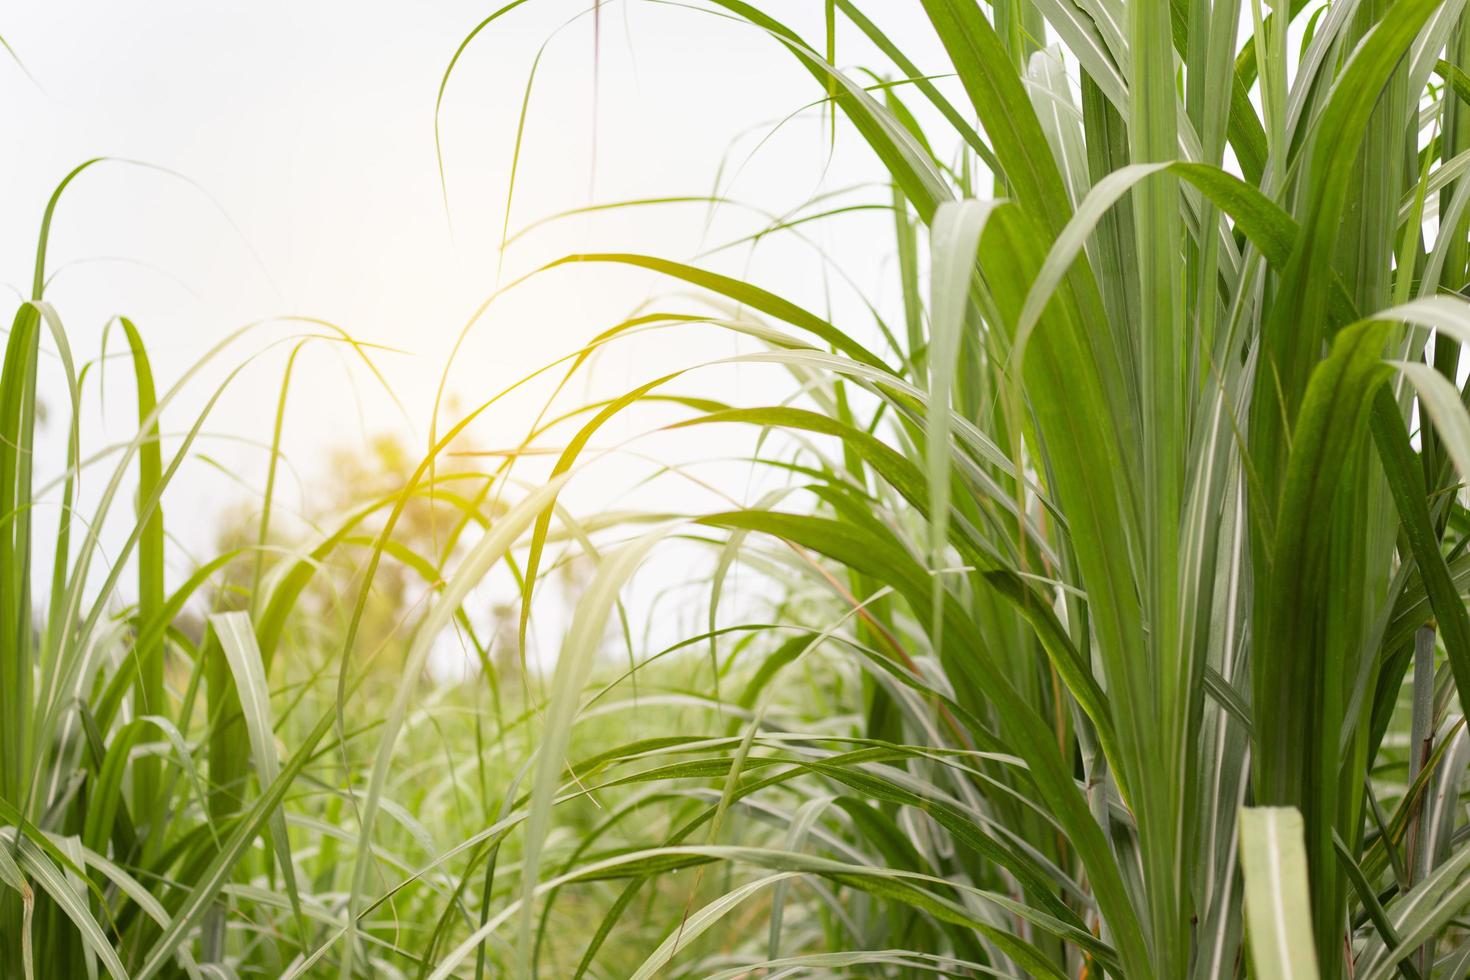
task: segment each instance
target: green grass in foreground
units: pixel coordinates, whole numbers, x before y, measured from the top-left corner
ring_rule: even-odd
[[[723,513],[571,516],[554,505],[599,427],[629,407],[680,392],[681,374],[546,423],[564,450],[549,481],[525,491],[508,457],[481,471],[446,468],[461,419],[393,490],[345,511],[294,556],[256,561],[270,529],[184,583],[164,582],[161,497],[200,424],[164,458],[155,433],[174,390],[157,391],[138,334],[125,320],[139,404],[138,437],[111,457],[99,514],[73,515],[74,470],[52,485],[30,470],[41,346],[62,356],[72,413],[88,389],[44,296],[44,230],[34,293],[10,328],[0,400],[0,863],[0,970],[13,975],[160,975],[649,976],[1464,977],[1470,967],[1470,851],[1462,791],[1470,750],[1462,706],[1470,692],[1470,519],[1459,492],[1470,454],[1460,348],[1469,339],[1470,31],[1462,2],[1365,0],[1242,9],[1239,0],[921,0],[949,63],[917,66],[882,33],[883,5],[829,0],[827,37],[809,43],[775,19],[783,5],[710,0],[710,10],[753,25],[813,74],[812,92],[864,139],[889,175],[902,322],[833,323],[752,283],[646,255],[573,255],[547,268],[609,262],[656,272],[714,299],[710,316],[640,311],[555,369],[576,372],[591,349],[644,329],[728,329],[747,337],[747,360],[786,367],[800,396],[778,406],[663,400],[670,426],[749,426],[767,435],[760,463],[789,472],[792,492]],[[631,640],[640,688],[598,657],[623,588],[649,553],[673,537],[709,545],[711,609],[736,564],[781,585],[769,615],[664,653]],[[529,603],[548,571],[579,552],[594,565],[551,678],[500,677],[463,604],[493,567],[511,565]],[[435,637],[457,625],[488,667],[477,683],[441,689],[418,683]],[[398,566],[432,584],[432,601],[392,634],[371,587],[379,570]],[[185,629],[184,603],[231,561],[249,570],[204,627]],[[884,51],[883,84],[835,69],[838,22]],[[301,613],[333,574],[343,579],[341,627],[314,628]],[[96,568],[98,529],[110,518],[134,528],[125,553]],[[60,513],[55,555],[36,554],[32,522]],[[428,508],[443,533],[407,533]]]

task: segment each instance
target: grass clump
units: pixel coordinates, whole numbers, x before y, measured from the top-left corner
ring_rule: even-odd
[[[612,976],[1462,977],[1470,966],[1463,801],[1470,660],[1464,477],[1470,470],[1470,425],[1460,348],[1470,337],[1470,134],[1465,5],[1445,0],[1246,6],[1238,0],[920,0],[945,62],[919,66],[883,32],[879,6],[827,0],[821,44],[782,23],[776,5],[710,0],[704,10],[756,28],[813,75],[812,97],[861,137],[884,170],[900,305],[892,318],[832,319],[750,281],[672,259],[621,253],[571,254],[533,275],[607,264],[662,276],[713,301],[698,312],[638,310],[547,371],[564,386],[598,349],[653,330],[728,330],[742,339],[734,362],[778,367],[793,379],[788,399],[738,406],[691,394],[699,368],[659,377],[606,401],[545,413],[514,452],[455,455],[466,430],[500,395],[446,426],[380,497],[352,506],[300,547],[270,538],[270,490],[255,532],[172,593],[163,578],[161,496],[202,423],[165,459],[147,350],[125,320],[140,420],[93,519],[79,525],[70,506],[83,455],[74,423],[50,570],[34,555],[36,366],[44,334],[63,364],[72,416],[86,389],[58,318],[37,287],[10,329],[0,404],[0,782],[5,970],[29,976],[41,962],[132,976],[216,968],[287,975]],[[754,465],[783,481],[753,504],[681,513],[569,514],[560,495],[593,464],[592,439],[623,412],[654,406],[670,431],[739,426],[758,432]],[[496,632],[524,653],[533,601],[548,574],[576,559],[591,566],[552,672],[508,672],[470,611],[487,576],[509,573],[520,599]],[[675,542],[708,550],[703,629],[662,648],[634,627],[620,598],[649,556]],[[96,531],[129,478],[138,492],[126,549],[95,582]],[[421,684],[434,643],[456,629],[485,669],[459,686]],[[233,584],[200,629],[183,628],[184,606],[235,559]],[[385,564],[423,583],[424,601],[401,611],[373,590]],[[721,599],[736,569],[774,585],[770,602],[734,612]],[[886,59],[867,76],[839,69],[837,40],[857,33]],[[300,608],[340,612],[330,630],[303,625]],[[601,657],[611,626],[634,663]],[[336,573],[340,602],[302,597]],[[527,459],[551,446],[553,465],[525,480]],[[119,600],[123,569],[136,571],[135,602]],[[818,216],[778,219],[757,243]]]
[[[666,839],[663,850],[743,868],[736,885],[704,890],[689,914],[705,927],[770,892],[769,942],[739,945],[742,969],[1153,977],[1459,975],[1465,969],[1460,880],[1463,698],[1470,685],[1470,622],[1463,599],[1465,404],[1459,349],[1467,336],[1463,7],[1444,3],[1347,4],[920,2],[946,61],[919,66],[885,35],[878,6],[832,0],[824,38],[802,38],[772,5],[713,0],[711,10],[758,27],[813,75],[812,91],[861,137],[890,177],[904,324],[833,321],[747,281],[664,260],[616,254],[571,257],[652,269],[740,306],[739,330],[760,337],[802,387],[794,402],[702,412],[678,424],[742,424],[803,439],[793,484],[808,495],[695,518],[728,533],[730,554],[774,541],[802,556],[784,564],[830,598],[818,645],[845,644],[864,673],[862,748],[805,736],[755,714],[728,760],[705,845]],[[753,847],[721,846],[719,830],[745,803],[779,796],[794,825],[826,832]],[[807,882],[832,919],[799,942],[780,928],[792,882]],[[880,49],[887,61],[865,78],[836,68],[836,24]],[[677,929],[644,966],[662,970],[682,942]],[[678,969],[706,976],[717,962],[690,952]]]

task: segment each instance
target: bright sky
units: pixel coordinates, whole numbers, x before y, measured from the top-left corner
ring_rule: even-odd
[[[0,282],[27,291],[42,208],[59,178],[80,161],[102,155],[135,160],[185,176],[114,163],[88,170],[64,195],[52,236],[49,291],[80,361],[99,354],[102,326],[116,313],[134,318],[149,344],[163,388],[237,326],[282,314],[325,318],[364,340],[409,352],[376,355],[408,418],[335,346],[317,343],[303,355],[287,414],[287,447],[299,481],[286,487],[303,505],[331,447],[361,445],[365,434],[391,429],[426,438],[435,388],[458,331],[496,286],[499,245],[525,82],[541,44],[509,222],[512,232],[538,218],[593,202],[709,193],[716,185],[736,200],[779,214],[825,192],[881,177],[865,149],[846,137],[829,161],[827,131],[815,109],[776,128],[822,93],[786,50],[754,28],[671,3],[605,1],[601,11],[600,59],[594,103],[594,32],[586,1],[534,0],[497,21],[469,46],[447,88],[441,123],[450,215],[442,200],[434,146],[434,98],[454,49],[497,0],[408,3],[277,0],[226,3],[27,0],[0,11],[0,30],[34,78],[0,62],[0,92],[11,142],[0,199]],[[186,426],[224,372],[257,353],[215,408],[200,448],[220,465],[190,463],[167,498],[177,574],[212,547],[216,514],[259,491],[266,457],[261,447],[225,437],[267,440],[288,346],[271,342],[312,327],[261,327],[199,378],[163,419],[166,434]],[[497,302],[471,333],[450,374],[449,389],[469,406],[589,339],[648,298],[677,291],[669,282],[619,269],[583,267],[542,276]],[[822,270],[820,246],[881,305],[893,302],[887,213],[867,212],[802,227],[811,242],[773,239],[699,260],[846,316],[860,311],[850,288]],[[746,210],[685,204],[584,216],[532,231],[505,255],[502,282],[569,251],[638,251],[682,259],[761,228],[766,219]],[[707,331],[633,343],[599,360],[580,394],[612,395],[656,373],[735,353],[734,341]],[[113,362],[104,412],[95,385],[86,394],[84,438],[94,447],[133,435],[131,385],[124,362]],[[745,367],[707,373],[684,388],[752,404],[787,393],[790,384]],[[938,46],[914,5],[880,4],[873,12],[920,59]],[[522,433],[538,404],[530,398],[509,402],[476,431],[481,445],[501,445]],[[777,3],[783,17],[820,44],[822,0]],[[850,30],[839,37],[838,61],[846,66],[882,64]],[[740,450],[703,435],[659,449],[696,455]],[[43,437],[42,466],[62,466],[63,430],[54,422]],[[66,399],[54,369],[42,393],[55,411]],[[843,200],[886,201],[875,186]],[[595,507],[606,485],[578,491]],[[7,321],[18,295],[4,290]]]

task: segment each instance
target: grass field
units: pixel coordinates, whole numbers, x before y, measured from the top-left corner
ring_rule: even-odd
[[[260,495],[186,578],[172,574],[168,508],[215,404],[184,420],[175,405],[209,378],[233,385],[257,338],[245,327],[181,377],[155,377],[141,331],[126,317],[109,324],[110,351],[72,350],[66,311],[47,302],[49,226],[84,164],[58,187],[38,237],[33,285],[6,334],[0,408],[0,977],[646,977],[1457,978],[1470,975],[1470,733],[1470,551],[1470,391],[1460,357],[1470,325],[1470,14],[1462,0],[915,0],[938,44],[917,64],[883,29],[890,1],[810,0],[826,30],[798,35],[783,3],[704,0],[700,14],[761,35],[811,77],[791,103],[829,127],[831,151],[869,153],[887,181],[775,217],[748,246],[877,210],[894,302],[839,316],[685,256],[575,252],[504,288],[601,269],[657,278],[660,292],[536,376],[553,394],[513,451],[482,452],[468,434],[509,395],[481,390],[469,410],[436,405],[428,446],[382,445],[304,520],[280,513],[278,463],[294,374],[279,378],[279,412],[258,426],[271,462]],[[703,508],[572,509],[564,502],[629,418],[658,435],[745,431],[753,448]],[[694,332],[717,338],[711,358],[602,399],[572,398],[601,353],[641,339]],[[87,445],[80,417],[98,408],[104,358],[137,426],[124,445]],[[702,378],[731,363],[781,375],[782,397],[725,403]],[[443,93],[525,0],[494,8],[446,55]],[[378,351],[321,322],[301,322],[300,341],[333,346],[371,375]],[[569,612],[553,658],[527,658],[534,610],[562,603]],[[60,473],[32,467],[38,437],[66,444]],[[649,579],[670,552],[692,556],[693,579]],[[687,186],[660,201],[598,202],[599,209],[685,206]],[[698,477],[678,459],[648,466],[648,481]],[[430,669],[448,643],[469,665],[451,679]],[[881,63],[848,65],[842,43],[854,38]]]

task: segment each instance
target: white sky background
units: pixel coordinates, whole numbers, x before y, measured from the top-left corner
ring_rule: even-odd
[[[590,202],[710,193],[723,161],[727,196],[779,213],[822,192],[882,178],[876,162],[849,133],[829,163],[827,133],[815,110],[772,133],[774,124],[821,96],[819,85],[783,48],[753,28],[665,3],[604,3],[594,171],[593,18],[556,31],[587,4],[534,0],[493,24],[470,46],[450,83],[441,121],[453,232],[442,205],[433,140],[433,102],[446,65],[464,35],[499,4],[495,1],[427,3],[309,1],[221,3],[32,0],[0,9],[0,30],[37,81],[0,62],[0,98],[11,139],[0,190],[0,281],[26,292],[43,205],[59,179],[82,159],[107,154],[177,170],[208,192],[148,169],[108,164],[85,173],[65,194],[55,222],[48,268],[59,275],[46,297],[58,308],[79,361],[98,355],[103,323],[119,312],[135,320],[149,345],[162,389],[236,326],[283,313],[326,318],[363,340],[411,352],[375,355],[409,418],[339,351],[318,343],[300,362],[287,416],[285,506],[306,506],[331,448],[356,446],[377,431],[408,432],[416,446],[426,440],[435,386],[460,327],[493,290],[516,125],[527,75],[538,47],[550,37],[531,100],[510,227]],[[164,414],[165,434],[186,427],[224,371],[262,349],[215,408],[200,449],[221,466],[189,462],[165,499],[174,580],[213,551],[217,514],[260,491],[267,454],[229,436],[267,440],[287,347],[270,343],[304,328],[271,326],[249,335]],[[449,390],[468,407],[554,357],[572,350],[650,297],[679,291],[671,282],[613,267],[575,267],[532,282],[504,299],[473,330],[450,375]],[[569,251],[635,251],[690,261],[704,248],[758,230],[765,220],[732,208],[675,205],[577,218],[532,232],[505,257],[505,281]],[[699,260],[704,266],[747,276],[871,337],[871,319],[810,246],[788,238]],[[601,357],[573,395],[608,397],[662,372],[737,352],[735,340],[707,330],[659,334]],[[802,227],[882,308],[896,311],[889,215],[871,211]],[[83,441],[93,449],[136,432],[128,364],[115,360],[104,406],[94,383],[85,394]],[[748,366],[706,372],[673,390],[762,405],[790,392],[789,379]],[[638,444],[670,461],[749,451],[754,433],[735,429]],[[882,2],[869,11],[923,66],[938,46],[917,5]],[[479,445],[506,445],[523,433],[540,401],[530,395],[494,410],[474,432]],[[62,390],[53,362],[43,392],[54,418],[41,437],[40,467],[53,474],[63,465]],[[648,469],[630,464],[570,489],[568,504],[586,514]],[[822,41],[822,0],[792,0],[771,6],[814,43]],[[839,35],[838,63],[884,68],[871,48],[848,29]],[[596,445],[610,445],[655,423],[647,411],[607,430]],[[742,469],[723,468],[722,489],[748,497]],[[666,480],[662,507],[692,505]],[[887,191],[876,186],[845,199],[886,202]],[[18,296],[3,290],[6,324]]]

